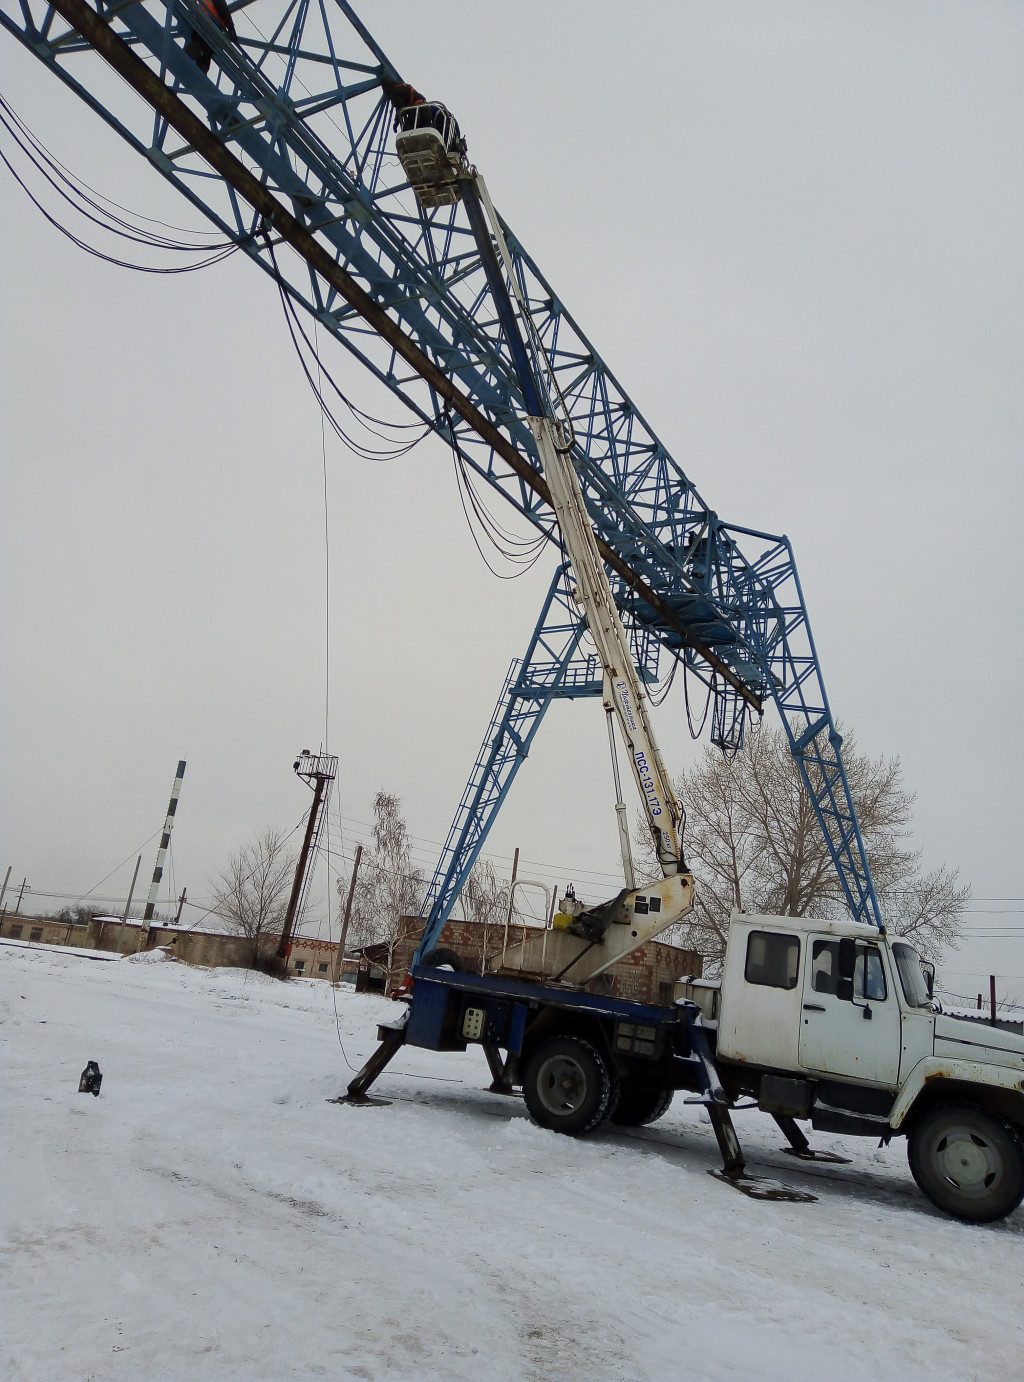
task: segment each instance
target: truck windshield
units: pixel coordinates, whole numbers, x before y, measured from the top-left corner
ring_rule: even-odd
[[[930,1007],[930,1001],[920,959],[916,951],[905,943],[894,943],[892,949],[906,1002],[913,1007]]]

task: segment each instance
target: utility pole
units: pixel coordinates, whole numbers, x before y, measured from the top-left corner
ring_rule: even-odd
[[[186,765],[185,760],[179,760],[167,811],[160,844],[158,849],[150,891],[145,910],[143,920],[147,922],[152,920],[173,824]]]
[[[294,929],[308,884],[308,864],[311,853],[318,842],[325,821],[329,794],[328,788],[335,778],[337,769],[337,756],[315,755],[304,749],[293,765],[295,773],[312,787],[314,793],[280,939],[276,953],[280,971],[285,974]]]
[[[16,915],[20,913],[22,898],[27,886],[27,878],[23,878],[23,881],[19,891],[18,898],[15,910]]]
[[[2,888],[0,888],[0,926],[6,916],[6,909],[3,905],[3,898],[6,892],[7,887],[13,866],[8,865]]]
[[[178,906],[173,925],[176,927],[179,925],[187,894],[187,888],[183,888],[179,899]]]
[[[117,949],[120,951],[123,941],[124,932],[126,923],[128,917],[141,862],[142,855],[140,854],[137,859],[127,900],[125,906],[118,935]]]
[[[516,846],[514,854],[509,893],[509,901],[503,939],[503,952],[508,946],[508,939],[514,908],[514,893],[518,872],[520,849]],[[525,929],[524,931],[524,944],[525,942]]]
[[[996,1024],[997,1006],[996,997],[996,975],[989,975],[990,985],[990,1021],[993,1026]]]
[[[357,876],[363,850],[363,845],[357,845],[346,903],[336,958],[333,979],[334,985],[341,981],[343,963]]]

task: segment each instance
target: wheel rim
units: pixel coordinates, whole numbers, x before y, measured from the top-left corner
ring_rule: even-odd
[[[1002,1158],[997,1147],[979,1131],[965,1124],[959,1124],[945,1129],[933,1146],[932,1161],[938,1175],[961,1195],[968,1198],[980,1198],[988,1196],[1003,1172]]]
[[[587,1076],[581,1065],[572,1057],[565,1055],[556,1055],[550,1057],[541,1064],[536,1081],[537,1093],[541,1103],[547,1112],[556,1116],[564,1116],[577,1112],[584,1102],[587,1092]]]

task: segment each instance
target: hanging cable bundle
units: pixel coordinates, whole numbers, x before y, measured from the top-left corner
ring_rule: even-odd
[[[716,688],[716,677],[713,672],[708,686],[708,692],[700,723],[695,731],[694,727],[688,688],[689,669],[684,664],[684,672],[683,685],[688,727],[692,739],[697,740],[704,730],[713,699],[717,693]]]
[[[166,252],[206,256],[197,262],[166,266],[141,264],[123,259],[87,242],[44,205],[4,151],[0,148],[0,159],[33,204],[50,224],[79,248],[107,263],[140,272],[162,274],[193,272],[220,262],[239,248],[235,241],[213,241],[205,237],[189,241],[180,238],[194,233],[133,212],[97,192],[60,162],[33,133],[4,98],[0,95],[0,128],[5,130],[23,156],[54,192],[77,214],[104,232],[131,243]],[[154,230],[155,225],[174,232],[174,237]]]
[[[325,365],[314,342],[310,340],[292,300],[290,288],[279,267],[274,246],[269,234],[265,231],[264,236],[290,337],[304,375],[325,419],[341,442],[350,450],[365,460],[386,461],[397,459],[405,455],[427,437],[433,429],[430,424],[393,423],[376,417],[357,407],[341,389]],[[376,448],[353,437],[341,424],[329,404],[319,379],[325,379],[334,393],[364,430],[387,444],[386,448]],[[377,431],[370,423],[402,432],[414,429],[418,434],[410,440],[401,441]],[[318,378],[314,378],[306,353],[316,362]]]
[[[534,539],[522,539],[503,527],[488,509],[472,484],[470,469],[458,443],[450,410],[446,407],[442,414],[449,434],[462,508],[479,554],[491,573],[499,579],[515,579],[529,571],[535,565],[552,534],[553,527],[543,531]],[[478,526],[496,551],[507,561],[520,569],[509,573],[499,572],[491,565],[477,535]]]
[[[670,672],[662,688],[658,691],[648,690],[648,696],[652,705],[659,708],[666,699],[674,683],[675,677],[680,664],[680,659],[675,657]]]

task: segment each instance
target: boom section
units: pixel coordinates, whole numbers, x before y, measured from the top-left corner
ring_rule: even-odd
[[[606,702],[614,710],[648,820],[663,876],[670,878],[684,868],[680,836],[681,813],[651,725],[645,697],[572,458],[574,437],[570,419],[557,420],[558,385],[516,277],[510,252],[483,178],[475,170],[462,184],[468,215],[519,379],[521,393],[529,408],[527,417],[575,583],[574,596],[581,607],[604,672]],[[524,335],[518,333],[512,296],[518,307]]]
[[[582,609],[604,673],[606,703],[613,707],[655,843],[657,857],[664,876],[671,877],[683,867],[680,831],[681,813],[651,725],[644,695],[572,457],[574,437],[570,418],[557,419],[558,384],[518,281],[505,237],[483,178],[474,168],[462,183],[470,222],[527,407],[527,417],[575,583],[574,596]],[[524,335],[519,334],[512,297],[517,304]]]
[[[653,836],[659,863],[666,878],[683,868],[680,834],[680,813],[647,710],[647,703],[634,665],[628,641],[599,552],[572,461],[556,442],[555,424],[551,418],[529,418],[529,424],[534,435],[576,585],[575,595],[583,611],[604,672],[607,698],[612,704]]]

